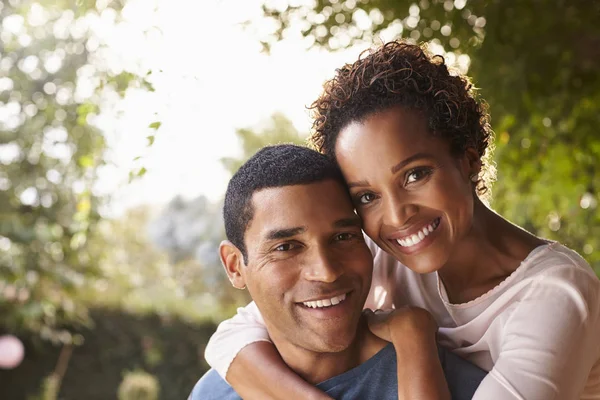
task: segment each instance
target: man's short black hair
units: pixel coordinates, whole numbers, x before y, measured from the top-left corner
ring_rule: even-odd
[[[244,240],[244,236],[249,224],[252,220],[254,211],[251,199],[254,193],[262,189],[296,185],[303,185],[331,179],[340,183],[342,187],[346,188],[345,182],[341,173],[336,164],[324,155],[307,147],[287,144],[283,144],[264,147],[241,166],[231,179],[228,185],[225,197],[223,213],[227,239],[235,245],[242,253],[247,261],[247,251]]]

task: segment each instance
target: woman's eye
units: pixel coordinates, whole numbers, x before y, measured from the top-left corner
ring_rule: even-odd
[[[429,175],[430,171],[429,169],[425,168],[420,168],[412,170],[408,173],[406,183],[413,183],[418,181],[424,178]]]
[[[371,193],[365,193],[360,196],[359,199],[358,198],[360,204],[367,204],[371,202],[375,199],[375,195]]]

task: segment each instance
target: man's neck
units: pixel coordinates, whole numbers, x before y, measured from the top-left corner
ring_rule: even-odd
[[[372,334],[368,328],[365,320],[361,318],[355,338],[352,342],[345,350],[338,352],[334,352],[320,353],[305,349],[290,343],[279,340],[273,337],[273,341],[286,364],[296,373],[308,382],[315,385],[329,379],[342,374],[360,365],[372,357],[389,343]]]

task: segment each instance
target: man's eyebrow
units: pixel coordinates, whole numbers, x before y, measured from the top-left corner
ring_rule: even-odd
[[[292,237],[306,231],[306,227],[298,227],[283,229],[274,229],[267,232],[266,236],[266,240],[274,240],[283,239],[287,238]]]
[[[417,160],[422,159],[430,159],[435,158],[431,155],[426,153],[417,153],[413,155],[402,161],[391,168],[391,172],[394,174],[403,168],[407,165]]]
[[[336,221],[335,220],[334,227],[336,228],[355,227],[362,228],[362,220],[357,216],[353,216],[355,217],[351,217],[340,219]]]

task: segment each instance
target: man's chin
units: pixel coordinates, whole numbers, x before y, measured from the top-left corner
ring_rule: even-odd
[[[319,343],[315,343],[312,347],[314,352],[319,353],[337,353],[342,352],[349,348],[352,343],[352,340],[341,340],[337,337],[336,339],[319,341]]]
[[[356,324],[346,329],[324,330],[313,331],[316,340],[313,342],[317,352],[330,353],[340,352],[345,350],[352,344],[356,337]]]

